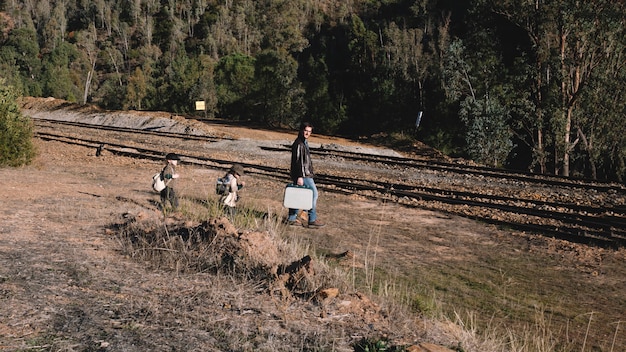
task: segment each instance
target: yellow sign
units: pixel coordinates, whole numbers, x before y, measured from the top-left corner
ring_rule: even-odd
[[[195,109],[198,110],[205,110],[205,101],[196,101],[195,104]]]

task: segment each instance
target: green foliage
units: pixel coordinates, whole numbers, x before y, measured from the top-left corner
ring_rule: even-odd
[[[383,338],[381,339],[367,338],[363,338],[354,345],[354,352],[387,352],[385,351],[393,352],[399,352],[406,351],[405,347],[399,346],[390,346],[388,340]]]
[[[459,116],[466,128],[465,140],[467,153],[474,161],[494,167],[499,167],[503,165],[513,146],[512,139],[512,131],[508,124],[510,117],[510,111],[500,99],[504,100],[506,89],[500,86],[501,83],[495,82],[492,75],[486,75],[484,71],[471,64],[472,57],[467,54],[465,47],[461,41],[455,41],[451,43],[444,71],[444,76],[446,80],[446,92],[449,99],[453,101],[460,101],[459,110]],[[497,60],[486,50],[480,54],[482,65],[488,68],[498,66]]]
[[[35,0],[28,2],[5,2],[2,11],[3,30],[0,34],[0,76],[23,94],[93,102],[110,109],[141,109],[191,112],[196,99],[207,102],[206,115],[261,123],[270,126],[291,126],[306,117],[320,132],[359,136],[406,131],[413,127],[418,110],[425,113],[416,137],[460,157],[464,148],[474,158],[487,148],[469,145],[478,136],[496,136],[501,153],[487,164],[512,165],[544,173],[571,168],[571,174],[618,180],[625,179],[624,142],[618,133],[602,134],[600,126],[615,126],[614,131],[623,130],[622,100],[604,97],[609,91],[623,97],[622,86],[626,70],[622,58],[626,44],[625,4],[611,0],[539,2],[479,0],[468,2],[372,0],[332,3],[306,0],[201,2],[119,2],[103,0],[90,4],[83,2],[52,3]],[[504,158],[506,128],[524,148]],[[459,121],[463,112],[467,125]]]
[[[204,113],[206,117],[214,117],[217,111],[217,105],[218,101],[216,88],[215,85],[214,73],[217,62],[207,55],[201,55],[197,58],[198,70],[199,70],[197,79],[190,89],[190,100],[195,101],[201,100],[205,102],[205,109]]]
[[[156,80],[157,101],[160,106],[163,105],[169,106],[170,111],[182,113],[191,111],[193,107],[193,102],[199,98],[194,91],[205,77],[204,70],[207,70],[200,61],[198,57],[190,57],[181,49],[176,52],[176,54],[171,62],[164,70],[164,74]],[[148,83],[146,83],[146,93],[148,88]]]
[[[42,78],[44,83],[43,90],[43,95],[55,97],[67,100],[73,102],[77,102],[77,97],[81,95],[81,87],[75,84],[77,80],[74,79],[72,67],[72,63],[77,60],[78,54],[76,47],[68,42],[60,42],[43,60]]]
[[[476,94],[473,85],[474,78],[471,74],[471,65],[466,61],[464,56],[466,50],[462,40],[455,40],[450,44],[445,60],[444,67],[442,72],[444,88],[447,98],[451,101],[455,101],[459,100],[464,96],[468,96],[475,97]]]
[[[218,102],[217,107],[219,114],[223,117],[229,117],[233,119],[239,119],[246,116],[246,112],[242,107],[242,103],[252,91],[252,86],[255,73],[255,59],[249,56],[238,53],[235,53],[221,58],[217,64],[215,75],[215,82]]]
[[[41,63],[38,57],[39,51],[39,47],[37,43],[37,36],[35,30],[24,28],[19,28],[10,32],[6,40],[0,48],[0,75],[6,79],[8,83],[14,86],[25,94],[37,96],[42,93],[40,82],[36,78],[39,74],[41,70]]]
[[[305,120],[313,122],[314,126],[319,126],[319,132],[330,134],[337,132],[341,124],[347,120],[347,113],[345,105],[335,102],[333,98],[329,80],[331,75],[323,58],[316,58],[310,57],[302,69],[302,80],[305,84],[304,89],[307,93],[304,102],[306,105],[307,116]]]
[[[10,86],[5,85],[4,80],[0,79],[0,166],[21,166],[30,163],[36,154],[34,146],[32,143],[32,122],[27,118],[21,115],[17,101],[18,97],[14,89]]]
[[[469,97],[462,102],[461,106],[460,117],[467,127],[466,139],[468,154],[476,161],[483,164],[494,167],[498,167],[502,166],[513,146],[511,139],[512,135],[511,131],[507,124],[509,112],[497,101],[488,98],[478,101]]]
[[[147,94],[147,78],[140,67],[136,67],[133,75],[129,77],[126,93],[125,101],[124,106],[123,104],[124,109],[129,109],[142,110],[142,102]]]
[[[296,127],[305,112],[305,106],[303,102],[303,90],[300,83],[297,79],[298,62],[283,51],[266,50],[258,55],[255,64],[254,100],[250,106],[255,106],[255,114],[251,116],[252,120],[262,122],[270,126],[284,127],[289,126]]]

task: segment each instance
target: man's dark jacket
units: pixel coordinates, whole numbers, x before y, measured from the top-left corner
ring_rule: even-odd
[[[312,162],[308,145],[305,138],[303,136],[299,136],[292,145],[291,168],[290,175],[293,182],[296,183],[299,177],[314,177]]]

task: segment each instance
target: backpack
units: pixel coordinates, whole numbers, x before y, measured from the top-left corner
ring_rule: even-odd
[[[229,193],[230,182],[228,177],[222,177],[224,178],[219,177],[221,178],[217,178],[216,187],[216,194],[221,195],[225,195]]]
[[[164,180],[162,176],[162,172],[160,172],[152,176],[152,187],[154,191],[161,192],[166,186]]]

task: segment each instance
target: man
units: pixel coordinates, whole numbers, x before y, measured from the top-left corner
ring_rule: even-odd
[[[308,212],[308,227],[315,228],[326,226],[317,219],[316,206],[318,196],[318,192],[313,178],[314,174],[308,143],[308,139],[312,133],[313,127],[310,123],[304,122],[300,128],[298,136],[292,145],[292,150],[290,174],[293,183],[301,186],[305,186],[313,191],[313,198],[312,207]],[[293,225],[303,225],[297,217],[299,209],[289,209],[288,218],[288,224]]]
[[[179,176],[175,169],[180,158],[177,154],[173,153],[168,153],[166,156],[166,165],[162,171],[162,175],[165,182],[166,186],[160,193],[161,203],[165,209],[166,203],[168,200],[174,210],[178,210],[177,209],[179,205],[179,201],[176,193],[174,189],[175,181]]]

